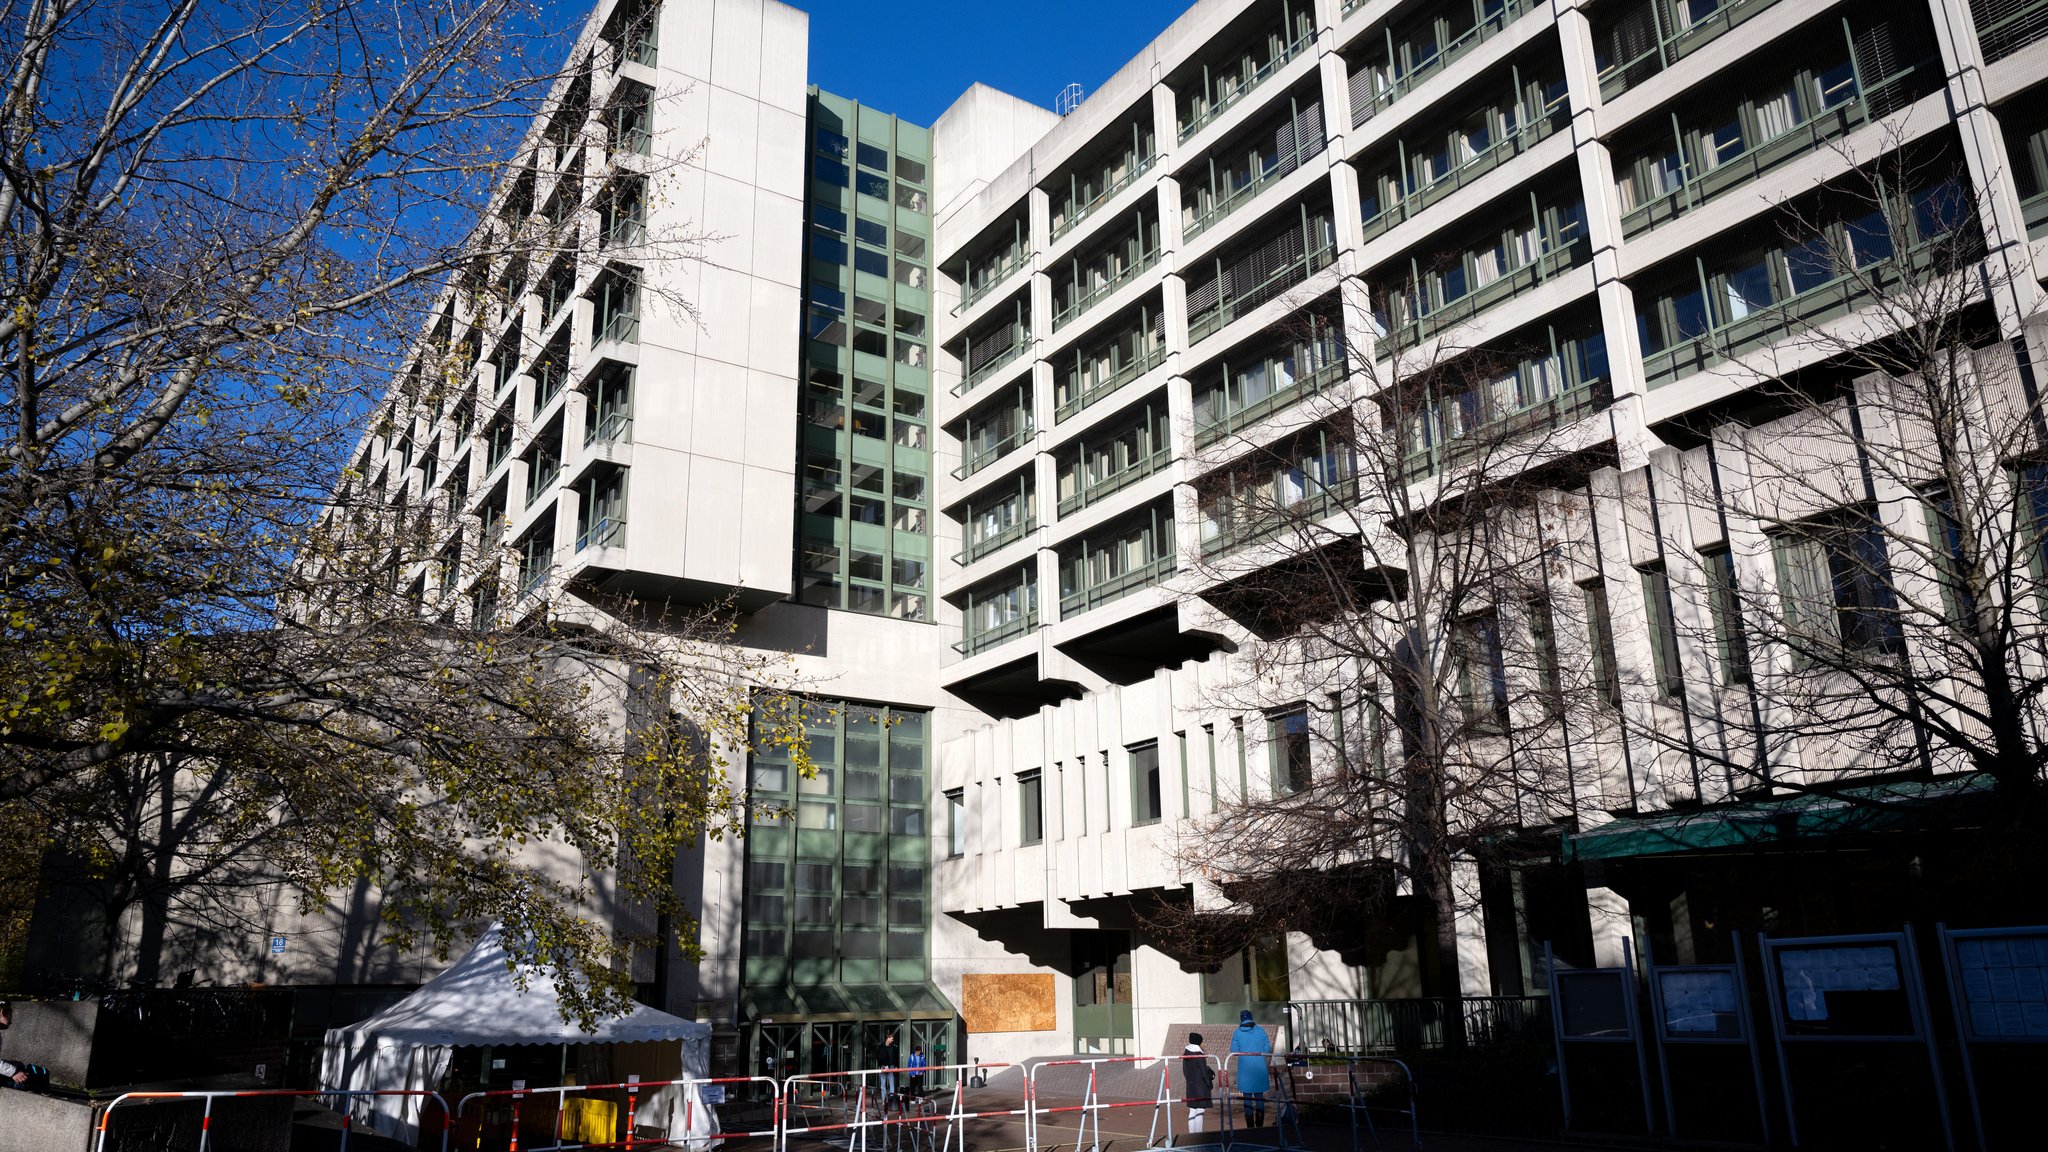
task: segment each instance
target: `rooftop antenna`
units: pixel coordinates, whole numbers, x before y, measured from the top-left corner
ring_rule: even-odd
[[[1084,91],[1079,83],[1070,83],[1059,92],[1055,102],[1055,112],[1063,117],[1075,110],[1083,100]]]

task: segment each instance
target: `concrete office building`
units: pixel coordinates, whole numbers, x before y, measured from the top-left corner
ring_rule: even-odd
[[[1769,208],[1850,170],[1840,145],[1938,150],[1979,185],[1988,247],[2020,272],[1994,302],[2010,347],[2035,349],[2048,224],[2048,11],[2039,0],[1201,0],[1065,116],[978,85],[928,128],[806,86],[806,16],[770,0],[601,2],[581,48],[591,65],[560,102],[577,131],[535,127],[536,164],[488,212],[587,211],[588,255],[555,268],[509,269],[517,306],[448,320],[482,348],[472,402],[365,444],[364,471],[413,501],[446,492],[453,549],[509,541],[508,598],[422,579],[424,602],[468,618],[615,591],[693,601],[733,594],[748,611],[743,642],[796,655],[820,696],[816,782],[759,757],[748,768],[755,797],[796,811],[686,866],[702,893],[704,962],[672,973],[669,1006],[725,1028],[729,1066],[819,1069],[869,1050],[883,1027],[913,1026],[906,1040],[992,1060],[1058,1052],[1162,1052],[1173,1023],[1281,1016],[1286,1001],[1430,995],[1416,921],[1388,923],[1358,964],[1294,934],[1253,948],[1216,972],[1193,971],[1146,936],[1135,910],[1196,880],[1175,863],[1176,835],[1219,805],[1270,795],[1286,717],[1221,710],[1209,693],[1243,643],[1204,610],[1197,570],[1206,535],[1193,484],[1227,440],[1278,434],[1307,395],[1369,397],[1355,364],[1393,323],[1421,334],[1552,349],[1516,376],[1517,417],[1573,426],[1584,467],[1558,474],[1558,499],[1604,530],[1568,583],[1601,590],[1615,617],[1644,617],[1643,565],[1726,547],[1732,528],[1669,515],[1648,531],[1625,495],[1697,466],[1717,417],[1796,331],[1773,307],[1815,290],[1772,261]],[[1691,939],[1682,881],[1618,867],[1570,884],[1478,876],[1457,977],[1465,994],[1525,995],[1542,987],[1530,945],[1540,932],[1582,962],[1612,957],[1622,939]],[[1731,799],[1655,756],[1620,765],[1621,820]],[[723,237],[690,265],[636,265],[638,237],[683,223]],[[978,977],[1050,976],[1012,988],[1036,1008],[956,1026]],[[1341,289],[1408,284],[1411,313],[1377,320]],[[1417,433],[1424,476],[1460,434],[1448,415]],[[1632,632],[1607,659],[1633,669],[1661,658]],[[1682,722],[1675,700],[1631,700],[1644,723]],[[1721,676],[1715,653],[1686,650],[1684,677]],[[667,294],[694,302],[701,324],[642,302]],[[1587,633],[1560,642],[1597,655]]]

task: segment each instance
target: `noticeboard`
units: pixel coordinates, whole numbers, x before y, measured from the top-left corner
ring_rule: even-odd
[[[1864,940],[1783,944],[1773,942],[1771,956],[1776,972],[1780,1003],[1778,1007],[1786,1038],[1893,1039],[1919,1035],[1910,993],[1902,976],[1905,966],[1897,940]]]
[[[1561,1037],[1568,1040],[1628,1041],[1634,1038],[1628,1003],[1630,988],[1626,971],[1619,969],[1561,970],[1555,976],[1562,1025]]]
[[[1732,966],[1713,965],[1652,969],[1657,985],[1659,1012],[1657,1024],[1664,1039],[1669,1042],[1738,1041],[1745,1038],[1737,974]]]
[[[1998,1042],[2048,1042],[2048,929],[2035,928],[2000,931],[1950,933],[1962,1018],[1973,1041]]]

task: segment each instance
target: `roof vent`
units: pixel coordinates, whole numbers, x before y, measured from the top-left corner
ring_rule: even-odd
[[[1062,118],[1075,110],[1083,100],[1084,90],[1080,83],[1070,83],[1059,92],[1055,102],[1055,110]]]

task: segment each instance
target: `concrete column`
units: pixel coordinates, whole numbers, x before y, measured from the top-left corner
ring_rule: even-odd
[[[1454,926],[1458,949],[1457,962],[1460,993],[1465,996],[1488,996],[1492,994],[1490,960],[1481,906],[1481,890],[1479,870],[1475,861],[1467,858],[1454,861],[1452,879],[1455,907]]]
[[[1657,722],[1656,684],[1643,586],[1628,547],[1627,517],[1623,505],[1632,491],[1640,502],[1641,474],[1627,474],[1603,468],[1588,479],[1598,548],[1596,560],[1606,592],[1623,717],[1626,765],[1635,807],[1640,811],[1665,807],[1666,787],[1655,742],[1641,734]]]
[[[1982,72],[1985,62],[1967,0],[1928,0],[1947,81],[1948,104],[1955,122],[1975,196],[1974,200],[1987,248],[1986,262],[1997,282],[1993,286],[1993,299],[2003,336],[2010,339],[2020,335],[2024,320],[2039,313],[2048,300],[2035,271],[2026,226],[2000,127],[1988,106]]]
[[[1804,779],[1798,749],[1769,737],[1779,727],[1779,711],[1785,692],[1778,682],[1791,674],[1791,654],[1783,644],[1760,642],[1757,638],[1780,634],[1784,617],[1772,544],[1764,529],[1764,509],[1760,507],[1745,430],[1732,424],[1715,427],[1710,446],[1710,464],[1720,497],[1718,506],[1726,524],[1726,539],[1737,581],[1745,634],[1750,637],[1751,675],[1757,686],[1751,738],[1764,743],[1766,762],[1746,780],[1738,776],[1737,787],[1754,787],[1765,782],[1759,775],[1796,782]]]
[[[1619,967],[1624,959],[1624,942],[1633,940],[1633,921],[1629,902],[1617,892],[1604,887],[1589,887],[1587,891],[1588,916],[1594,948],[1594,962],[1597,967]]]
[[[1723,714],[1723,685],[1726,678],[1709,601],[1710,591],[1706,570],[1694,533],[1693,510],[1700,506],[1701,494],[1688,491],[1683,457],[1675,449],[1661,448],[1650,454],[1648,477],[1659,550],[1670,592],[1680,667],[1685,675],[1684,718],[1690,725],[1691,743],[1719,754],[1725,750],[1727,717]],[[1714,768],[1695,755],[1692,768],[1703,801],[1725,800],[1732,785],[1724,769]]]

